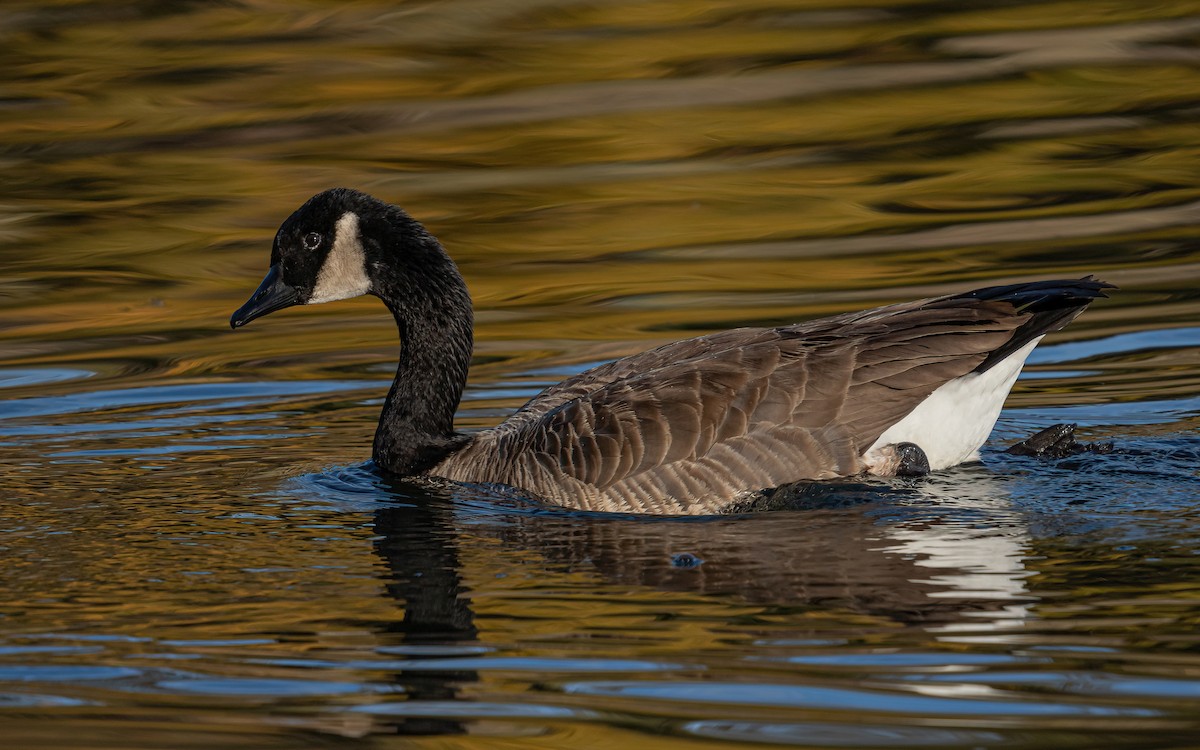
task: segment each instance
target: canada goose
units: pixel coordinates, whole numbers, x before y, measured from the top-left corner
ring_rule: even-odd
[[[943,469],[977,457],[1027,356],[1043,335],[1066,325],[1112,285],[1092,279],[1045,281],[987,288],[773,328],[740,328],[681,341],[595,367],[544,390],[498,427],[470,434],[456,432],[452,421],[463,391],[472,352],[472,306],[465,282],[439,242],[401,209],[354,190],[337,187],[312,197],[283,223],[274,239],[269,272],[253,295],[230,319],[233,329],[286,306],[328,302],[369,293],[379,297],[395,316],[402,342],[398,370],[382,411],[373,446],[373,461],[387,473],[510,486],[553,504],[588,510],[666,514],[711,513],[762,490],[797,481],[867,474],[893,475],[914,460],[919,471]]]

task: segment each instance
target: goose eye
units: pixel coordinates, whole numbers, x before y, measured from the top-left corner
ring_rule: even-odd
[[[309,232],[304,238],[304,245],[305,249],[311,251],[315,250],[320,246],[322,238],[320,234],[315,232]]]

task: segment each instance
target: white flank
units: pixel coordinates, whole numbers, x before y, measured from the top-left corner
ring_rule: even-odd
[[[370,282],[367,276],[365,256],[360,237],[357,214],[347,211],[336,223],[333,245],[319,273],[311,297],[306,304],[317,304],[359,296],[369,291]]]
[[[992,431],[1003,404],[1029,354],[1042,338],[1038,337],[983,373],[966,375],[950,381],[937,389],[904,418],[886,430],[863,456],[869,466],[876,462],[880,448],[902,442],[914,443],[925,452],[931,470],[944,469],[978,457],[978,451]]]

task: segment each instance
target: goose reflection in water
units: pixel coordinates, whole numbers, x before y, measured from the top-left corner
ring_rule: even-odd
[[[386,591],[404,607],[403,619],[383,624],[380,632],[389,641],[386,652],[399,658],[452,658],[465,652],[477,639],[478,631],[474,623],[474,613],[463,581],[451,508],[430,498],[430,502],[397,493],[402,502],[381,507],[375,513],[375,551],[386,563],[389,573]],[[394,678],[412,702],[447,701],[456,700],[461,684],[478,681],[478,673],[473,670],[402,670]],[[461,733],[465,731],[461,721],[433,716],[411,716],[396,720],[394,726],[399,733],[420,735]]]
[[[1030,542],[1023,513],[1010,506],[1003,478],[975,465],[917,481],[801,484],[782,489],[766,500],[772,512],[752,512],[732,517],[664,518],[591,514],[546,508],[480,488],[450,484],[440,487],[369,478],[370,494],[360,486],[338,497],[346,481],[326,473],[298,478],[290,494],[319,495],[321,502],[373,508],[376,551],[387,567],[385,590],[404,610],[401,618],[374,626],[384,642],[379,651],[414,664],[392,676],[406,698],[373,711],[376,729],[411,734],[460,733],[472,712],[461,696],[464,686],[481,680],[475,668],[488,651],[476,622],[472,592],[487,591],[518,555],[525,570],[536,569],[539,591],[555,590],[582,573],[635,595],[641,590],[691,593],[729,603],[765,606],[793,616],[788,631],[796,637],[829,637],[820,620],[804,620],[805,611],[860,616],[885,627],[912,627],[947,638],[957,631],[1005,630],[1019,625],[1029,613],[1024,558]],[[487,546],[496,569],[475,570],[479,545]],[[460,657],[470,658],[460,670],[451,665]],[[360,471],[350,485],[369,481]],[[528,562],[530,552],[543,562]]]

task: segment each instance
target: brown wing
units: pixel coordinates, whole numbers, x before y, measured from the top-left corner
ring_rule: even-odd
[[[571,377],[547,388],[535,396],[510,417],[499,429],[517,429],[542,417],[550,411],[577,398],[583,397],[616,381],[641,373],[657,371],[668,364],[755,343],[770,338],[772,329],[752,328],[739,328],[700,337],[671,342],[662,346],[603,364]]]

